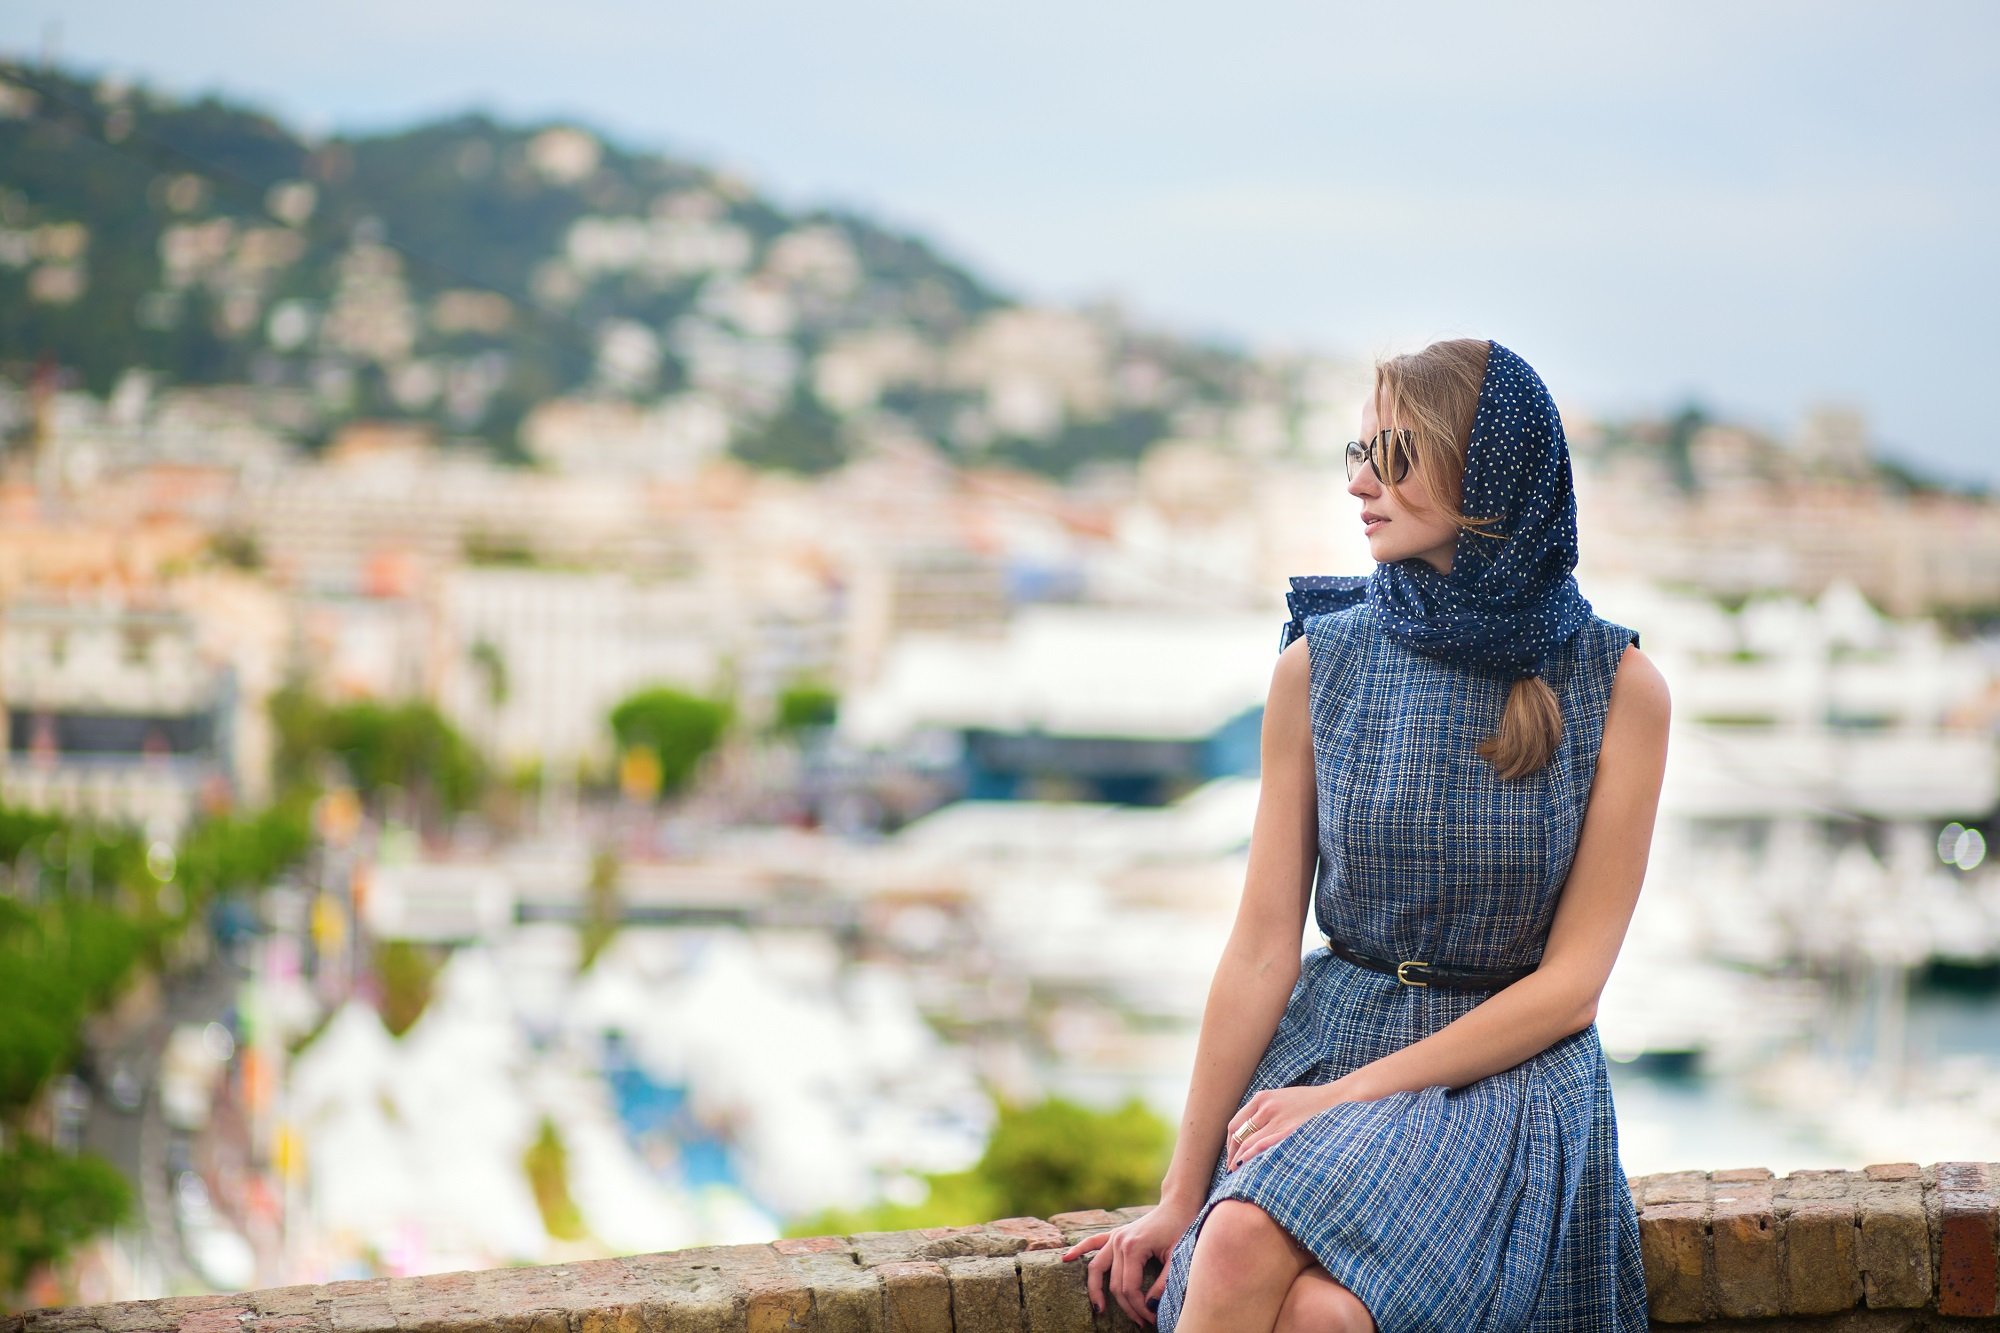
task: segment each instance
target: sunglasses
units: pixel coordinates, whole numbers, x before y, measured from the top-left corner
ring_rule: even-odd
[[[1384,478],[1394,484],[1400,484],[1407,477],[1413,453],[1413,432],[1407,429],[1383,430],[1368,442],[1350,441],[1345,448],[1345,463],[1348,480],[1353,480],[1363,462],[1371,463],[1378,478]]]

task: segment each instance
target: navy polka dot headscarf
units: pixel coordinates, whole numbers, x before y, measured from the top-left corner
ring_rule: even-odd
[[[1369,600],[1384,631],[1413,650],[1437,659],[1509,678],[1542,675],[1545,659],[1594,616],[1572,573],[1578,557],[1572,469],[1559,415],[1542,378],[1521,357],[1492,341],[1468,445],[1461,513],[1501,517],[1482,532],[1504,534],[1504,541],[1460,529],[1450,572],[1443,575],[1419,557],[1379,563],[1370,577],[1304,576],[1294,578],[1287,600],[1295,616],[1281,637],[1281,649],[1298,636],[1301,616]]]

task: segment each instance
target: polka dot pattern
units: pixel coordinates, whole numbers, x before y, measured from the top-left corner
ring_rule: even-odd
[[[1313,576],[1292,580],[1298,591],[1287,596],[1295,616],[1369,600],[1382,630],[1415,651],[1445,662],[1509,678],[1542,675],[1547,657],[1594,617],[1572,573],[1578,557],[1572,468],[1559,414],[1543,380],[1524,359],[1492,341],[1470,437],[1460,511],[1474,517],[1501,517],[1481,532],[1505,534],[1505,541],[1463,530],[1457,535],[1451,572],[1443,575],[1417,556],[1381,564],[1367,577]],[[1288,624],[1283,643],[1297,636]]]

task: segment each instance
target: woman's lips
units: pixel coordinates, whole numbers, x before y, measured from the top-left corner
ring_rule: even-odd
[[[1371,535],[1376,529],[1390,521],[1385,518],[1376,518],[1364,521],[1364,535]]]

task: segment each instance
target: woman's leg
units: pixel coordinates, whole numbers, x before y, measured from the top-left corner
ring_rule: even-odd
[[[1226,1199],[1213,1205],[1197,1237],[1175,1333],[1260,1333],[1274,1328],[1298,1276],[1316,1260],[1264,1210],[1244,1200]]]
[[[1377,1333],[1374,1320],[1358,1297],[1350,1290],[1332,1278],[1316,1261],[1296,1278],[1279,1313],[1275,1333]]]

